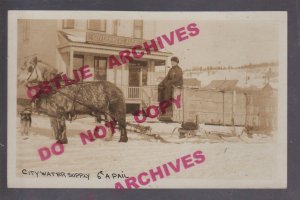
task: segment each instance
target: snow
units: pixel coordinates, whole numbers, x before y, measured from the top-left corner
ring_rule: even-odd
[[[242,140],[235,138],[227,138],[223,140],[205,140],[198,137],[179,139],[176,131],[172,134],[173,129],[180,126],[180,124],[174,123],[160,123],[156,121],[143,123],[143,125],[152,127],[152,133],[160,134],[164,138],[172,143],[162,143],[148,136],[131,131],[128,132],[129,139],[128,143],[119,143],[119,131],[114,135],[112,141],[106,141],[98,139],[83,146],[78,133],[94,128],[96,124],[95,119],[91,117],[79,119],[67,123],[67,132],[69,143],[65,145],[64,154],[57,156],[53,156],[49,159],[44,161],[40,160],[37,150],[42,147],[50,147],[55,141],[52,135],[49,119],[45,116],[32,115],[32,126],[29,139],[25,140],[21,135],[20,130],[20,125],[18,122],[17,143],[17,175],[22,177],[22,169],[33,170],[57,171],[72,172],[90,173],[95,176],[101,170],[110,173],[124,173],[128,176],[135,176],[142,172],[176,159],[185,155],[190,154],[197,150],[201,150],[206,157],[206,160],[200,168],[193,168],[171,176],[174,178],[186,178],[199,179],[208,178],[211,180],[236,180],[240,179],[247,180],[268,180],[275,176],[277,172],[276,155],[276,146],[272,137],[264,135],[254,135],[253,138],[248,138],[244,134]],[[128,115],[128,121],[133,121],[132,117]]]
[[[195,78],[201,81],[201,86],[204,87],[208,85],[211,81],[216,80],[238,80],[237,86],[240,87],[255,87],[262,88],[266,83],[264,76],[269,72],[269,68],[263,68],[261,69],[257,69],[247,70],[243,69],[219,70],[204,71],[189,73],[188,72],[184,74],[185,79],[186,78]],[[276,76],[270,78],[270,82],[269,82],[273,88],[278,88],[278,77]],[[246,82],[246,77],[250,78]],[[276,68],[272,69],[276,71]]]

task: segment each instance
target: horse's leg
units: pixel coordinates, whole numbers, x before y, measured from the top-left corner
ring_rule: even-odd
[[[125,102],[121,101],[110,105],[109,108],[109,110],[113,119],[114,120],[118,122],[118,124],[120,132],[120,138],[119,142],[127,142],[128,140],[126,128],[126,113],[124,103]]]
[[[58,117],[59,131],[59,136],[60,136],[57,142],[63,144],[67,144],[68,142],[66,131],[65,117],[64,119],[64,117],[60,117],[59,119]]]
[[[118,121],[119,125],[119,129],[121,133],[120,139],[119,142],[127,142],[128,140],[126,126],[126,121],[124,120],[120,120]]]
[[[53,117],[50,117],[50,120],[51,126],[53,130],[54,134],[54,138],[57,140],[59,140],[59,126],[57,118]]]
[[[114,116],[116,121],[118,122],[119,129],[120,133],[120,138],[119,142],[127,142],[128,140],[126,126],[126,114],[124,113],[120,114],[120,112],[118,116],[118,114]]]

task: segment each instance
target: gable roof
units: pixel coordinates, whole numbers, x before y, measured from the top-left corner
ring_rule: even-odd
[[[213,90],[230,91],[236,89],[236,85],[238,82],[238,80],[212,80],[210,84],[205,87],[205,89]]]
[[[194,78],[185,78],[187,79],[183,79],[183,83],[184,85],[193,86],[200,86],[201,83],[198,79]]]

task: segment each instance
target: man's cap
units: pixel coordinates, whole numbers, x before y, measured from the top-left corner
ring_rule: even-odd
[[[175,56],[171,58],[171,61],[175,61],[175,62],[179,63],[179,61],[178,57],[175,57]]]

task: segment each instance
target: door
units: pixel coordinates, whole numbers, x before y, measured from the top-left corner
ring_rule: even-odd
[[[141,68],[138,66],[133,65],[129,64],[129,76],[128,83],[129,87],[128,90],[128,98],[139,99],[140,97],[141,73]]]
[[[140,79],[141,67],[137,66],[133,66],[129,65],[129,87],[139,87],[140,85],[140,81],[141,83]]]
[[[107,78],[107,58],[105,57],[94,57],[94,79],[97,80],[106,80]]]
[[[145,61],[134,61],[129,63],[129,86],[134,87],[138,87],[147,85],[148,78],[148,69],[147,62]]]

